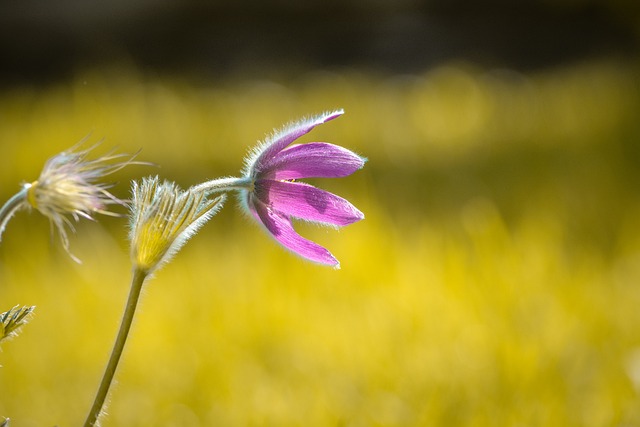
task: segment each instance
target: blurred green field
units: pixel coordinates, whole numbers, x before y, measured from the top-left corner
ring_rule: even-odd
[[[45,160],[91,133],[91,140],[105,139],[99,150],[142,151],[139,158],[159,166],[130,166],[117,174],[114,194],[127,198],[130,180],[156,173],[185,187],[211,178],[238,174],[246,151],[273,128],[298,117],[344,106],[346,115],[313,131],[303,141],[322,140],[342,145],[370,158],[365,168],[348,178],[313,182],[350,200],[367,215],[364,221],[337,231],[300,224],[301,233],[328,247],[343,264],[339,271],[306,263],[282,249],[238,211],[233,200],[147,285],[110,401],[104,426],[640,426],[640,120],[640,90],[637,64],[600,61],[525,75],[452,63],[419,76],[382,76],[349,70],[307,73],[295,81],[226,81],[204,85],[172,77],[143,75],[127,68],[80,72],[72,82],[43,88],[17,88],[0,93],[1,197],[7,199],[24,183],[35,179]],[[0,360],[0,416],[11,417],[13,427],[74,426],[84,422],[113,342],[128,289],[130,269],[124,217],[79,223],[70,248],[84,263],[78,266],[65,253],[43,216],[22,211],[9,224],[0,247],[0,312],[17,304],[37,305],[35,317],[19,337],[2,345]]]

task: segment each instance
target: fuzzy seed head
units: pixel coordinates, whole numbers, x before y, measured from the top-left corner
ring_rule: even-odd
[[[58,230],[65,250],[69,253],[69,244],[67,229],[74,230],[71,218],[77,222],[81,218],[92,219],[95,213],[114,216],[119,216],[108,210],[109,206],[114,204],[125,205],[124,201],[117,198],[108,191],[112,184],[99,182],[106,176],[132,163],[135,155],[119,154],[110,153],[92,160],[87,159],[87,155],[96,146],[83,150],[77,150],[80,144],[51,158],[46,163],[37,181],[24,185],[26,192],[25,206],[36,209],[49,219]]]

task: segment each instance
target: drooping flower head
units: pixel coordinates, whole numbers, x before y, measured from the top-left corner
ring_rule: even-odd
[[[96,145],[83,150],[79,149],[84,141],[79,144],[50,158],[45,164],[37,180],[23,185],[22,190],[13,197],[2,207],[0,215],[0,236],[6,224],[15,212],[24,208],[34,208],[47,217],[58,230],[64,249],[77,261],[69,251],[69,241],[66,228],[75,231],[71,219],[78,221],[81,217],[91,219],[95,213],[114,216],[119,215],[108,210],[110,205],[116,204],[125,205],[125,202],[112,195],[108,190],[113,184],[101,182],[104,177],[134,162],[135,155],[110,153],[91,160],[87,156]]]
[[[305,183],[294,180],[308,178],[332,178],[348,176],[365,165],[366,159],[342,147],[324,142],[315,142],[291,145],[295,140],[308,133],[315,127],[338,117],[344,113],[341,109],[289,125],[269,137],[255,149],[245,162],[244,177],[252,183],[248,188],[240,189],[242,205],[280,244],[306,259],[339,268],[339,262],[328,250],[317,244],[300,236],[294,229],[291,222],[292,218],[333,226],[344,226],[363,219],[364,215],[348,201],[338,196]]]
[[[210,201],[206,196],[206,192],[189,189],[185,191],[181,190],[175,183],[166,181],[160,183],[157,176],[150,178],[143,178],[141,185],[134,181],[132,185],[132,198],[130,218],[130,229],[131,255],[132,261],[136,268],[149,274],[165,263],[169,261],[186,242],[192,236],[222,207],[226,195],[222,195]]]

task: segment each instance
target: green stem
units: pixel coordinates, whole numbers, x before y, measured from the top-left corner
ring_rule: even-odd
[[[89,427],[96,425],[100,416],[120,359],[122,354],[138,303],[142,287],[147,276],[147,272],[139,269],[135,268],[133,274],[130,291],[118,334],[110,357],[92,407],[86,420],[84,426]]]
[[[23,205],[23,203],[26,199],[29,187],[30,186],[25,186],[17,193],[8,200],[0,209],[0,241],[6,225],[18,209],[19,210]]]
[[[253,188],[253,179],[246,177],[239,178],[233,177],[231,178],[221,178],[205,182],[194,187],[194,190],[199,191],[206,191],[210,193],[223,192],[232,190],[249,189]]]

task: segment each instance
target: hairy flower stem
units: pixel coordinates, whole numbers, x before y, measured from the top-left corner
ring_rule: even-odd
[[[148,274],[146,270],[134,268],[130,291],[118,334],[110,357],[92,407],[86,420],[84,426],[89,427],[97,425],[100,416],[120,359],[131,327],[143,284]]]
[[[240,178],[233,177],[231,178],[221,178],[205,182],[194,187],[194,191],[205,191],[209,193],[216,193],[243,189],[250,190],[253,186],[253,179],[244,177]]]
[[[9,199],[0,209],[0,241],[7,223],[13,216],[23,205],[26,199],[28,194],[29,186],[24,186],[22,190],[21,190]]]

